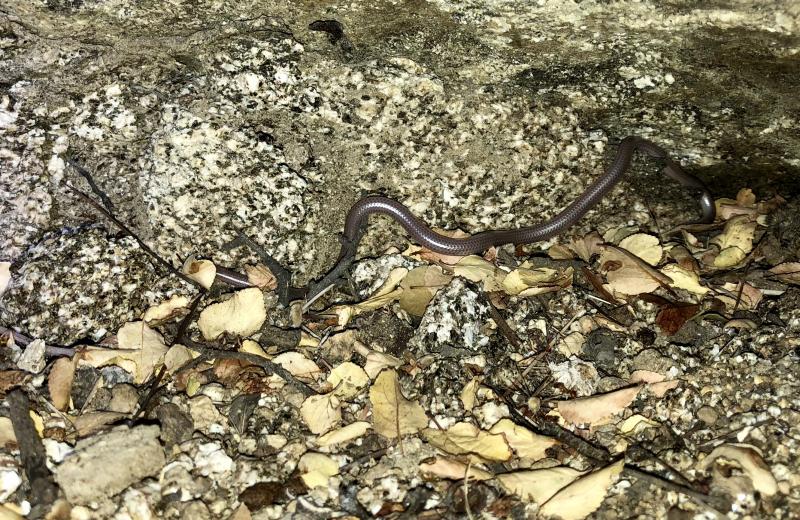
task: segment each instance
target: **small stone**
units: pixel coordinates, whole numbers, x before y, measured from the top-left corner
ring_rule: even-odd
[[[134,386],[129,384],[118,384],[111,390],[111,400],[108,407],[108,411],[112,411],[129,414],[135,410],[139,399],[139,395]]]
[[[709,406],[702,406],[696,413],[698,419],[699,419],[707,425],[710,426],[714,425],[717,421],[719,416],[718,412]]]
[[[166,403],[156,407],[156,415],[161,425],[161,438],[166,446],[172,446],[183,442],[191,438],[194,430],[194,423],[191,417],[186,413],[181,410],[179,406],[173,403]]]

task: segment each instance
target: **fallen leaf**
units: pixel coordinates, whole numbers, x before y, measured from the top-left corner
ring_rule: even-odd
[[[778,276],[776,277],[783,282],[795,285],[800,285],[800,262],[786,262],[777,265],[767,271]]]
[[[376,432],[385,437],[391,439],[404,435],[416,433],[427,426],[428,419],[423,408],[415,402],[409,400],[402,394],[396,372],[390,368],[381,372],[370,389],[369,394],[373,412],[373,424]]]
[[[573,278],[574,271],[571,266],[562,271],[544,267],[538,268],[529,268],[524,264],[507,274],[503,280],[502,285],[507,294],[527,297],[549,292],[553,292],[571,285]]]
[[[223,302],[210,305],[201,312],[197,324],[205,340],[213,340],[226,333],[242,337],[246,337],[258,331],[266,319],[266,309],[263,296],[260,289],[254,287],[238,291],[230,298]]]
[[[668,391],[678,387],[680,382],[677,380],[671,380],[650,384],[646,386],[647,390],[652,393],[657,397],[663,397],[666,393]]]
[[[328,432],[333,428],[338,425],[341,420],[341,413],[340,400],[334,395],[329,393],[321,395],[313,395],[305,399],[301,406],[300,410],[301,416],[311,432],[318,435]]]
[[[360,303],[349,305],[337,305],[326,311],[336,316],[338,326],[343,327],[347,325],[353,318],[363,313],[381,308],[399,299],[403,292],[403,288],[398,287],[408,273],[408,269],[402,267],[398,267],[391,270],[384,284],[368,299]]]
[[[105,411],[93,411],[83,413],[75,417],[70,417],[77,434],[79,438],[87,437],[107,428],[110,425],[119,421],[128,416],[124,413]]]
[[[421,316],[424,314],[428,304],[439,289],[445,286],[452,279],[452,275],[444,274],[440,266],[422,266],[412,269],[402,281],[400,285],[402,291],[398,298],[400,307],[413,316]]]
[[[200,284],[203,288],[208,289],[212,286],[216,276],[216,267],[214,263],[208,260],[197,260],[191,255],[184,263],[183,268],[183,273]]]
[[[328,376],[327,381],[333,388],[333,393],[341,399],[350,399],[356,395],[369,383],[370,379],[366,372],[359,366],[351,362],[344,362],[334,368]]]
[[[15,433],[13,428],[13,424],[10,418],[6,417],[0,417],[0,444],[3,448],[8,449],[7,444],[10,443],[15,443],[17,442]]]
[[[89,347],[82,349],[77,356],[79,364],[87,364],[97,368],[111,364],[119,366],[134,375],[134,383],[143,384],[153,373],[155,367],[161,364],[168,350],[160,333],[151,328],[144,321],[128,322],[120,329],[117,335],[117,348],[105,348]]]
[[[258,342],[249,339],[245,339],[242,343],[241,347],[239,349],[240,352],[251,354],[267,359],[271,359],[264,350]]]
[[[300,457],[297,468],[301,474],[301,477],[306,486],[311,489],[320,486],[327,486],[329,478],[339,473],[339,466],[335,459],[330,456],[321,453],[311,452],[307,452]]]
[[[706,294],[710,289],[701,285],[699,277],[697,273],[686,269],[676,264],[669,264],[660,269],[662,273],[669,277],[673,281],[670,285],[674,288],[682,289],[701,296]]]
[[[596,231],[579,238],[572,238],[569,243],[569,247],[583,260],[588,263],[595,254],[600,254],[602,251],[601,246],[605,240]]]
[[[497,422],[489,431],[491,434],[503,434],[511,448],[515,451],[518,457],[532,461],[538,461],[546,456],[546,450],[559,443],[556,439],[535,433],[523,427],[516,424],[508,418],[504,418]]]
[[[169,373],[173,373],[177,370],[200,354],[199,353],[195,353],[184,346],[179,344],[176,344],[169,348],[169,349],[164,356],[164,364],[166,369]]]
[[[434,252],[424,247],[419,247],[417,255],[418,257],[430,263],[440,263],[450,265],[454,265],[460,261],[464,256],[442,254]],[[437,228],[433,228],[437,233],[451,238],[468,238],[470,235],[459,229],[453,230],[446,230]],[[406,251],[403,256],[409,256]]]
[[[608,283],[605,287],[615,293],[626,295],[633,295],[651,292],[663,284],[673,283],[671,279],[642,260],[623,249],[610,245],[604,245],[599,261],[601,270],[606,276]]]
[[[455,480],[463,480],[468,476],[470,480],[482,481],[492,479],[494,474],[471,465],[469,466],[463,462],[447,458],[439,457],[434,457],[419,464],[419,468],[427,477],[434,476],[446,479]]]
[[[559,491],[540,508],[540,513],[546,517],[558,517],[562,520],[581,520],[599,508],[603,501],[608,490],[617,480],[624,466],[624,460],[620,460],[601,469],[583,476]]]
[[[466,411],[471,411],[475,405],[477,394],[482,378],[480,377],[473,377],[463,388],[459,396],[463,406]]]
[[[313,380],[321,371],[318,365],[313,361],[309,359],[302,353],[295,351],[287,351],[274,357],[272,361],[285,369],[294,376]]]
[[[622,411],[630,405],[639,393],[641,386],[637,385],[603,394],[563,401],[558,401],[557,410],[566,421],[576,425],[587,424],[591,426],[597,426],[603,424],[612,416]]]
[[[370,351],[365,355],[366,359],[364,369],[370,378],[370,379],[374,379],[386,368],[396,368],[403,365],[403,361],[396,357],[383,353],[375,351]]]
[[[48,388],[51,400],[56,409],[63,411],[67,409],[69,405],[72,387],[75,371],[75,362],[69,358],[63,357],[56,360],[53,364],[48,377]]]
[[[327,433],[318,438],[316,442],[319,446],[324,447],[345,443],[362,436],[368,431],[371,426],[370,423],[363,421],[358,421]]]
[[[246,274],[249,282],[256,287],[261,289],[270,291],[277,288],[277,279],[267,267],[261,264],[255,265],[246,265],[244,268]]]
[[[663,256],[663,249],[657,237],[643,233],[636,233],[626,237],[619,242],[619,246],[640,258],[652,266],[657,265]]]
[[[559,352],[568,357],[579,355],[586,340],[582,333],[575,331],[564,337],[557,343],[556,348]]]
[[[453,425],[446,430],[441,430],[428,428],[422,431],[423,438],[433,446],[453,455],[463,455],[468,454],[477,456],[484,460],[493,461],[508,461],[513,456],[510,447],[504,435],[486,432],[471,423],[461,422]]]
[[[10,269],[11,263],[6,261],[4,262],[0,262],[0,297],[5,292],[10,282],[11,277],[10,274]]]
[[[500,269],[490,262],[481,257],[475,255],[471,255],[461,259],[453,268],[454,275],[463,277],[473,282],[483,284],[483,289],[487,292],[501,291],[503,288],[502,283],[507,273]]]
[[[740,284],[729,282],[717,288],[716,298],[724,303],[727,311],[731,312],[735,309],[742,310],[750,310],[755,309],[763,298],[763,291],[745,282]]]
[[[755,232],[757,223],[751,219],[749,215],[739,215],[728,220],[722,233],[712,238],[710,242],[718,246],[720,250],[719,254],[715,258],[713,262],[714,267],[721,268],[730,268],[740,263],[752,249]]]
[[[170,319],[179,314],[189,306],[189,298],[181,295],[175,295],[167,300],[157,305],[151,307],[147,309],[143,316],[143,320],[149,324],[156,322],[159,323]]]
[[[560,490],[574,481],[585,473],[568,467],[554,467],[552,468],[517,471],[497,475],[497,480],[506,491],[518,496],[523,500],[540,504],[544,504]]]
[[[644,430],[650,428],[659,427],[662,425],[655,421],[649,419],[639,414],[635,414],[625,420],[620,424],[617,427],[621,433],[627,435],[639,433]]]
[[[702,306],[695,304],[691,305],[667,305],[661,308],[656,317],[656,325],[666,334],[671,336],[677,333],[689,319],[697,315]]]
[[[718,446],[699,464],[699,470],[704,471],[720,458],[728,460],[736,464],[750,479],[755,490],[766,496],[771,496],[777,493],[777,482],[764,460],[760,451],[752,445],[732,443]]]

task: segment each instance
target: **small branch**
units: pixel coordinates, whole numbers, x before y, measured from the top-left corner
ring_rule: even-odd
[[[644,471],[626,464],[623,469],[623,474],[627,476],[642,480],[660,487],[667,490],[683,494],[697,502],[718,515],[718,519],[726,517],[717,507],[714,503],[714,498],[688,487],[681,485],[672,481]]]
[[[92,176],[88,170],[78,163],[73,158],[68,157],[66,162],[74,168],[87,182],[95,195],[99,197],[106,209],[110,212],[114,212],[114,207],[113,203],[106,193],[101,190],[95,182]]]
[[[163,266],[170,272],[186,282],[197,288],[201,291],[205,291],[205,288],[196,281],[186,275],[154,251],[138,237],[135,233],[100,204],[95,201],[85,193],[77,188],[63,181],[64,186],[71,190],[114,223],[118,227],[133,238],[145,252]]]

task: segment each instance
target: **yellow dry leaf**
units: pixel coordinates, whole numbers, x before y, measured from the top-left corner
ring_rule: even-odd
[[[258,342],[249,339],[245,339],[242,343],[241,347],[239,349],[240,352],[256,355],[266,359],[270,359],[270,356],[266,353]]]
[[[326,381],[334,388],[333,393],[341,399],[348,399],[358,394],[360,390],[368,384],[370,379],[366,372],[359,366],[351,362],[345,362],[333,368]]]
[[[302,353],[295,351],[287,351],[276,356],[271,360],[285,369],[294,376],[304,378],[312,379],[322,372],[315,362],[309,359]]]
[[[432,445],[448,453],[456,455],[475,455],[484,460],[493,461],[508,461],[512,456],[511,449],[504,435],[500,434],[494,434],[481,430],[471,423],[461,422],[453,425],[446,430],[428,429],[423,430],[422,435],[425,440]]]
[[[562,271],[544,267],[538,268],[528,268],[523,265],[507,274],[503,280],[502,285],[506,293],[512,295],[518,295],[522,297],[532,296],[549,292],[553,292],[571,285],[574,271],[571,266]]]
[[[477,394],[482,378],[480,377],[473,377],[463,388],[460,394],[460,399],[465,410],[467,411],[471,411],[475,405]]]
[[[339,424],[341,420],[341,409],[339,399],[331,393],[320,395],[313,395],[307,398],[302,404],[300,410],[301,416],[311,432],[318,435],[327,432]]]
[[[482,481],[492,479],[494,474],[476,467],[473,465],[469,466],[463,462],[452,459],[438,457],[434,457],[421,463],[419,467],[423,474],[429,477],[434,476],[446,479],[457,480],[463,480],[468,476],[470,480]]]
[[[405,256],[409,256],[409,251],[416,253],[417,257],[430,263],[440,263],[448,265],[455,265],[464,257],[456,255],[448,255],[434,252],[424,247],[412,246],[413,249],[410,249],[403,253]],[[436,232],[447,237],[454,238],[465,238],[471,236],[460,229],[452,230],[446,230],[438,228],[433,228]]]
[[[254,265],[247,265],[243,268],[246,274],[249,282],[256,287],[266,290],[274,290],[277,286],[277,280],[273,273],[269,269],[269,268],[261,264]]]
[[[755,490],[765,496],[771,496],[777,493],[777,482],[763,458],[762,453],[756,447],[746,444],[731,443],[718,446],[699,464],[699,470],[704,471],[718,459],[722,458],[735,463],[750,479]]]
[[[179,344],[171,346],[164,356],[164,364],[166,369],[169,373],[173,373],[187,363],[199,355],[200,354],[190,350],[184,346]]]
[[[11,277],[10,272],[10,267],[11,263],[6,261],[7,262],[0,262],[0,296],[4,293],[8,286],[10,282]]]
[[[489,431],[494,434],[503,434],[511,447],[516,453],[519,458],[535,461],[542,459],[546,456],[546,450],[559,443],[556,439],[538,434],[516,424],[508,418],[504,418],[497,422]]]
[[[443,273],[441,267],[432,265],[416,267],[407,273],[400,286],[403,290],[399,297],[399,303],[401,308],[413,316],[422,316],[431,300],[438,290],[450,282],[452,275]]]
[[[403,361],[396,357],[391,355],[375,351],[369,350],[365,356],[366,359],[364,369],[370,378],[370,379],[374,379],[386,368],[396,368],[403,365]]]
[[[763,291],[745,282],[740,287],[738,283],[728,282],[717,288],[716,297],[725,304],[726,310],[731,311],[734,309],[742,310],[755,309],[763,298]]]
[[[565,420],[573,424],[586,424],[593,426],[604,424],[613,415],[620,412],[630,405],[637,395],[642,386],[633,386],[607,393],[558,402],[558,411]]]
[[[143,321],[148,323],[155,322],[161,322],[171,318],[178,314],[189,306],[189,298],[181,295],[175,295],[167,300],[157,305],[151,307],[147,309],[143,316]]]
[[[415,402],[409,400],[402,394],[396,372],[390,368],[381,372],[370,389],[369,394],[373,412],[373,425],[376,432],[390,439],[396,438],[403,435],[415,433],[428,425],[428,419],[423,408]]]
[[[81,354],[80,363],[88,364],[97,368],[110,364],[114,364],[132,373],[136,384],[140,384],[146,381],[153,372],[156,366],[162,363],[167,350],[162,335],[141,321],[126,323],[119,331],[117,337],[118,349],[102,348],[87,348]]]
[[[473,282],[483,284],[483,289],[487,292],[494,292],[503,290],[502,282],[506,275],[506,272],[500,269],[490,262],[481,257],[475,255],[471,255],[461,259],[453,268],[453,274],[467,279]]]
[[[583,260],[588,263],[595,254],[601,253],[601,248],[599,247],[603,244],[604,240],[596,231],[580,237],[572,238],[569,243],[569,247]]]
[[[209,305],[200,314],[197,324],[205,340],[213,340],[226,333],[242,337],[246,337],[258,331],[266,320],[266,310],[263,295],[260,289],[254,287],[238,291],[229,299],[220,303]]]
[[[401,295],[404,290],[398,286],[408,273],[408,269],[399,267],[391,270],[384,284],[369,298],[361,303],[350,305],[341,305],[332,307],[328,312],[337,316],[337,322],[340,327],[346,326],[353,318],[362,313],[381,308],[397,300]]]
[[[558,342],[556,347],[559,352],[568,357],[579,355],[585,342],[585,338],[584,335],[576,331],[564,337]]]
[[[48,388],[51,400],[56,409],[63,411],[67,409],[69,405],[72,386],[74,378],[75,368],[75,360],[63,357],[56,360],[53,365],[48,376]]]
[[[645,429],[655,427],[659,427],[662,425],[655,421],[649,419],[639,414],[635,414],[625,420],[617,426],[621,433],[626,435],[634,433],[638,433]]]
[[[572,249],[565,245],[559,244],[555,244],[548,249],[547,253],[550,258],[557,260],[569,260],[575,258],[575,253]]]
[[[577,479],[585,473],[568,467],[554,467],[552,468],[518,471],[497,475],[497,480],[506,491],[515,495],[528,502],[534,502],[541,505],[554,496],[557,492]]]
[[[358,421],[327,433],[318,438],[316,442],[319,446],[324,447],[345,443],[362,436],[368,431],[371,426],[371,424],[365,421]]]
[[[671,287],[682,289],[695,294],[702,295],[706,294],[710,289],[701,285],[698,274],[692,271],[686,269],[676,264],[669,264],[661,268],[661,272],[672,279]]]
[[[206,260],[195,260],[194,256],[190,256],[183,264],[183,273],[200,284],[203,288],[208,289],[212,286],[216,276],[216,267],[213,262]]]
[[[617,480],[624,467],[624,460],[620,460],[605,467],[581,477],[558,492],[540,508],[540,513],[545,517],[557,517],[563,520],[581,520],[599,508],[603,501],[608,490]]]
[[[715,244],[719,247],[720,252],[714,260],[714,266],[720,268],[728,268],[736,265],[741,262],[752,249],[755,232],[757,223],[751,219],[748,215],[740,215],[732,218],[727,222],[722,233],[711,239],[711,244]]]
[[[619,244],[621,240],[629,236],[638,232],[639,228],[636,226],[620,226],[622,227],[612,228],[607,230],[603,235],[603,239],[606,243],[613,244]]]
[[[627,295],[633,295],[651,292],[659,287],[661,283],[672,283],[671,279],[634,255],[623,249],[610,245],[604,245],[600,260],[601,271],[605,273],[608,283],[604,286],[618,294]]]
[[[11,420],[7,417],[0,417],[0,446],[6,446],[6,444],[12,442],[17,443],[16,437]]]
[[[655,236],[643,233],[636,233],[626,237],[620,241],[619,246],[640,258],[649,264],[655,266],[660,262],[663,255],[663,249],[659,242],[659,239]]]
[[[306,486],[311,489],[320,486],[327,486],[329,478],[339,473],[339,466],[335,459],[330,456],[321,453],[313,452],[307,452],[300,457],[297,468],[301,474],[301,478]]]
[[[777,278],[783,282],[795,285],[800,285],[800,262],[786,262],[775,266],[768,271],[771,273],[777,275]]]

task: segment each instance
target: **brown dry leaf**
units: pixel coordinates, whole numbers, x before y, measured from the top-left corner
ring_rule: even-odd
[[[244,270],[250,283],[258,288],[270,291],[277,288],[277,279],[267,267],[261,264],[254,265],[245,265]]]
[[[536,503],[541,505],[550,499],[560,490],[574,481],[585,473],[568,467],[554,467],[552,468],[518,471],[501,474],[497,476],[497,480],[506,491],[518,496],[523,500]]]
[[[455,265],[464,257],[462,256],[441,254],[432,251],[424,247],[420,247],[418,250],[417,256],[421,259],[430,263],[440,263],[448,265]],[[437,228],[433,228],[436,232],[447,237],[454,238],[466,238],[471,236],[459,229],[453,230],[445,230]],[[409,256],[407,251],[403,253],[405,256]]]
[[[580,478],[559,491],[541,507],[540,512],[544,517],[558,517],[562,520],[581,520],[599,508],[603,501],[608,490],[617,480],[624,467],[624,460],[620,460],[601,469],[588,474]]]
[[[63,411],[67,409],[70,403],[70,397],[75,371],[75,361],[69,358],[63,357],[56,360],[53,365],[48,376],[48,388],[51,400],[56,409]]]
[[[341,420],[341,408],[339,399],[331,393],[320,395],[313,395],[307,398],[302,404],[300,410],[301,416],[311,432],[318,435],[329,431],[338,425]]]
[[[391,369],[386,369],[381,372],[370,389],[369,395],[373,411],[373,424],[376,432],[390,439],[396,438],[403,435],[416,433],[427,426],[428,419],[423,408],[415,402],[409,400],[402,394],[398,379],[397,372]]]
[[[523,263],[521,266],[507,274],[503,280],[502,285],[506,293],[510,295],[517,295],[523,297],[527,297],[554,291],[570,286],[572,283],[574,271],[571,266],[562,271],[545,267],[539,268],[529,268],[527,263]]]
[[[365,421],[358,421],[327,433],[318,438],[316,442],[320,447],[325,447],[348,442],[364,435],[371,428],[371,424]]]
[[[335,459],[330,456],[321,453],[311,452],[307,452],[300,457],[297,468],[301,474],[301,478],[306,486],[311,489],[320,486],[324,487],[328,485],[329,478],[339,473],[339,466]]]
[[[625,238],[638,232],[639,230],[638,226],[634,226],[622,226],[606,230],[603,235],[604,243],[611,244],[618,244]]]
[[[655,236],[643,233],[636,233],[626,237],[620,241],[619,246],[640,258],[652,266],[657,265],[663,256],[663,248],[660,244],[659,239]]]
[[[750,188],[743,188],[738,192],[735,200],[726,198],[717,199],[715,202],[718,218],[724,220],[728,220],[733,217],[739,215],[755,215],[759,212],[755,204],[756,200],[755,196]]]
[[[559,244],[555,244],[548,249],[547,253],[550,258],[557,260],[569,260],[575,258],[575,253],[572,249],[565,245]]]
[[[509,461],[513,454],[504,434],[494,434],[481,430],[471,423],[461,422],[453,425],[446,430],[428,429],[423,430],[422,435],[427,442],[437,448],[454,455],[474,455],[484,460],[491,461]]]
[[[546,456],[546,450],[559,443],[556,439],[538,434],[516,424],[508,418],[504,418],[497,422],[489,431],[493,434],[503,434],[511,447],[516,453],[519,458],[535,461],[542,459]]]
[[[230,298],[223,302],[210,305],[201,312],[197,324],[205,340],[213,340],[226,333],[242,337],[246,337],[258,331],[266,319],[266,310],[263,295],[260,289],[254,287],[238,291]]]
[[[370,379],[366,372],[359,366],[351,362],[344,362],[334,368],[328,376],[327,381],[333,389],[333,393],[338,397],[345,400],[353,397],[359,393],[362,388],[366,387],[369,383]]]
[[[614,293],[624,295],[633,295],[652,292],[663,283],[668,284],[672,282],[670,278],[656,270],[639,258],[623,249],[610,245],[604,245],[600,260],[600,269],[605,275],[608,281],[605,287]]]
[[[318,365],[303,354],[296,351],[287,351],[274,357],[272,361],[285,369],[294,376],[313,380],[316,376],[320,374],[321,370]]]
[[[441,478],[453,480],[463,480],[468,476],[470,480],[482,481],[491,479],[494,475],[489,472],[473,466],[469,466],[461,461],[440,457],[433,457],[420,463],[419,468],[423,474],[429,477],[434,476]]]
[[[647,385],[646,387],[648,391],[652,393],[657,397],[663,397],[666,393],[668,391],[678,387],[680,382],[677,380],[670,380],[668,381],[664,381]]]
[[[768,272],[776,275],[779,280],[785,283],[796,285],[800,285],[800,262],[785,262],[771,268]]]
[[[399,297],[399,303],[401,308],[413,316],[422,316],[426,310],[427,306],[438,290],[450,282],[452,275],[443,273],[441,267],[432,265],[430,266],[422,266],[412,269],[402,281],[400,285],[402,292]]]
[[[461,259],[453,268],[453,274],[457,276],[461,276],[471,281],[483,284],[483,289],[488,292],[493,292],[502,290],[502,282],[506,275],[506,272],[500,269],[490,262],[481,257],[475,255],[471,255]]]
[[[212,286],[216,276],[216,267],[213,262],[206,260],[195,260],[194,256],[190,256],[184,263],[183,268],[183,273],[200,284],[203,288],[208,289]]]
[[[641,386],[637,385],[603,394],[563,401],[559,401],[557,409],[560,414],[567,422],[577,425],[586,424],[593,426],[604,424],[614,415],[622,411],[630,405],[639,393]]]
[[[579,332],[575,331],[564,337],[558,342],[556,348],[559,352],[568,357],[579,355],[586,340],[584,335]]]
[[[701,296],[705,295],[710,289],[701,285],[699,277],[697,273],[693,271],[685,269],[677,264],[669,264],[660,269],[662,273],[674,281],[670,285],[674,288],[682,289]]]
[[[143,316],[143,320],[149,324],[154,322],[159,323],[170,319],[178,315],[189,306],[190,301],[188,297],[180,295],[174,295],[169,299],[157,305],[151,307],[147,309]]]
[[[352,319],[362,313],[381,308],[399,299],[404,289],[398,287],[410,270],[402,267],[398,267],[390,271],[384,284],[369,298],[361,303],[350,305],[337,305],[327,311],[336,316],[338,326],[343,327],[347,325]]]
[[[698,262],[685,246],[677,245],[670,248],[667,255],[674,260],[682,268],[687,271],[697,274],[700,272]]]
[[[740,215],[732,218],[727,222],[722,233],[712,238],[710,242],[718,246],[720,250],[713,262],[714,267],[721,268],[729,268],[735,266],[745,259],[746,255],[752,250],[755,231],[757,223],[751,219],[749,215]]]
[[[745,282],[741,286],[733,282],[729,282],[718,288],[716,298],[723,302],[729,312],[735,309],[742,310],[750,310],[755,309],[763,298],[763,291]]]
[[[596,231],[580,237],[575,237],[570,240],[569,247],[582,259],[586,262],[590,262],[591,257],[602,252],[601,246],[605,240]]]
[[[762,454],[756,447],[746,444],[731,443],[718,446],[700,463],[698,469],[705,471],[720,457],[736,464],[750,479],[755,490],[766,496],[771,496],[777,493],[777,482],[763,458]]]
[[[15,443],[17,442],[15,433],[13,428],[13,424],[10,418],[6,417],[0,417],[0,446],[6,448],[7,443]]]
[[[644,383],[649,384],[663,382],[666,378],[665,376],[657,372],[646,370],[636,370],[631,373],[629,380],[630,383]]]
[[[105,411],[90,411],[69,419],[71,419],[74,427],[79,438],[90,436],[104,429],[110,425],[126,417],[124,413]]]
[[[666,334],[671,336],[677,333],[689,319],[697,315],[702,306],[695,304],[691,305],[666,305],[661,308],[656,317],[656,325]]]

